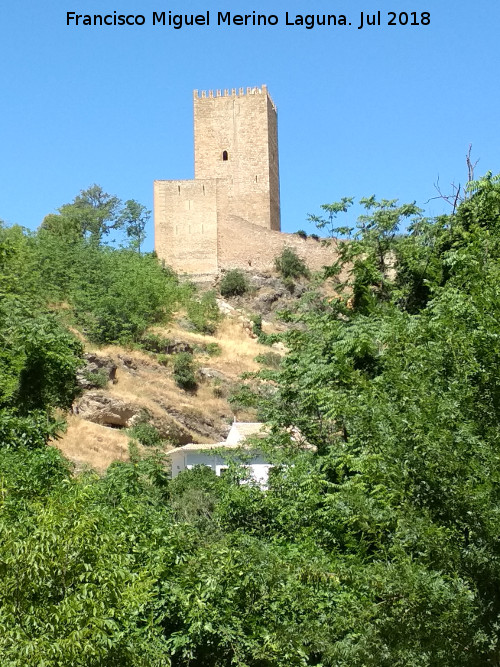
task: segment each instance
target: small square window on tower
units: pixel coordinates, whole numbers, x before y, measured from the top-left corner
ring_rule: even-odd
[[[224,161],[228,161],[228,151],[226,150],[224,150],[222,154],[222,160]]]

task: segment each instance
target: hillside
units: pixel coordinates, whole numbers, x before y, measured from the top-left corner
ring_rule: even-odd
[[[203,290],[182,280],[151,255],[105,245],[100,235],[73,228],[75,210],[33,235],[17,228],[0,229],[0,664],[11,667],[112,667],[319,667],[478,667],[498,665],[500,604],[500,435],[500,178],[489,173],[469,185],[464,198],[450,215],[427,220],[415,205],[367,198],[355,229],[343,228],[351,240],[339,246],[340,263],[312,277],[296,258],[288,265],[279,257],[280,275],[225,276]],[[197,465],[171,479],[164,450],[190,440],[216,441],[224,435],[235,412],[239,419],[261,417],[268,427],[257,445],[271,465],[267,488],[254,484],[237,460],[229,460],[223,476]],[[68,431],[58,443],[70,460],[53,445],[71,408]],[[301,448],[290,434],[298,432],[311,447]],[[262,368],[259,379],[239,375]],[[143,444],[126,449],[129,436]]]
[[[243,383],[241,375],[256,372],[266,367],[266,360],[275,365],[284,353],[282,344],[265,345],[259,342],[251,319],[264,316],[262,330],[267,334],[275,334],[288,328],[276,316],[276,312],[285,307],[294,307],[307,288],[307,281],[296,281],[292,294],[277,274],[260,274],[248,272],[246,276],[249,287],[246,294],[217,300],[222,319],[213,335],[205,335],[190,331],[185,311],[176,312],[170,325],[151,327],[144,336],[147,347],[148,335],[155,341],[161,340],[170,354],[161,354],[137,347],[125,347],[118,345],[94,346],[79,334],[84,343],[86,364],[79,374],[82,390],[68,414],[66,430],[54,443],[77,468],[89,467],[102,472],[112,461],[127,461],[129,456],[128,445],[133,433],[130,429],[134,423],[146,423],[156,429],[163,450],[190,442],[216,443],[224,440],[233,420],[251,421],[256,418],[255,408],[243,405],[236,398]],[[195,390],[185,390],[178,386],[173,377],[173,363],[178,352],[187,352],[193,360],[197,384]],[[107,375],[109,379],[103,386],[88,386],[92,372]]]
[[[75,402],[66,433],[56,442],[57,446],[70,460],[102,470],[114,460],[127,460],[129,436],[125,428],[131,420],[128,413],[135,417],[147,411],[147,421],[156,427],[167,446],[197,442],[217,442],[225,439],[234,415],[243,420],[255,416],[236,406],[230,406],[226,398],[232,387],[237,387],[241,373],[257,371],[260,367],[254,358],[268,349],[249,336],[248,330],[238,320],[228,316],[214,336],[204,336],[183,330],[176,326],[155,328],[154,333],[172,340],[179,346],[194,348],[211,342],[220,346],[221,354],[216,357],[201,353],[192,354],[197,366],[198,388],[194,391],[185,391],[178,387],[172,377],[172,369],[156,360],[152,353],[111,345],[97,349],[85,346],[105,365],[113,364],[116,368],[115,380],[108,382],[104,388],[87,390]],[[104,410],[92,412],[92,398],[100,396],[104,399]],[[113,416],[113,406],[120,413],[126,412],[123,418]],[[108,423],[92,423],[93,419]]]

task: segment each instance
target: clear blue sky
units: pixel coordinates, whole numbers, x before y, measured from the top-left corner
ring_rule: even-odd
[[[254,86],[266,83],[278,109],[282,215],[283,231],[316,231],[306,222],[307,214],[319,212],[319,205],[348,196],[370,196],[416,201],[432,215],[446,210],[442,201],[424,203],[436,195],[434,184],[438,178],[445,192],[452,181],[465,182],[465,153],[472,142],[474,157],[480,159],[476,174],[500,171],[500,2],[496,0],[416,0],[401,2],[344,0],[305,2],[274,0],[247,2],[205,1],[161,3],[150,0],[51,0],[3,0],[0,9],[0,218],[35,229],[47,213],[54,211],[94,182],[123,199],[134,198],[152,208],[153,179],[193,178],[192,90]],[[66,12],[110,14],[115,10],[121,14],[144,14],[145,26],[66,27]],[[380,10],[383,24],[397,4],[399,11],[431,12],[430,26],[365,27],[358,31],[361,10],[367,15]],[[353,25],[310,29],[285,25],[285,12],[294,17],[297,13],[346,14]],[[170,10],[174,13],[211,13],[211,25],[176,29],[152,25],[152,13]],[[278,14],[279,23],[276,27],[216,26],[217,12],[250,13]],[[153,248],[152,222],[146,247]]]

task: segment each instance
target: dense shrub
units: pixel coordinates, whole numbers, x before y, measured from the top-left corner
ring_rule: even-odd
[[[275,352],[270,351],[265,353],[260,354],[254,359],[259,363],[273,368],[277,368],[280,366],[282,359],[281,355]]]
[[[244,408],[256,408],[259,403],[259,396],[248,384],[240,383],[231,389],[228,399],[228,401],[235,410],[240,410]]]
[[[296,253],[291,247],[285,247],[280,255],[275,258],[275,264],[276,268],[284,278],[298,278],[302,276],[307,277],[309,276],[309,271],[305,263]]]
[[[81,323],[90,339],[98,343],[129,342],[138,340],[148,326],[166,319],[177,300],[177,283],[170,275],[162,270],[155,259],[148,255],[140,255],[133,251],[122,250],[94,249],[88,246],[80,259],[86,264],[91,258],[95,262],[91,266],[81,267],[79,278],[83,281],[86,272],[86,282],[79,284],[72,296],[77,320]]]
[[[105,371],[99,370],[97,371],[83,371],[82,375],[87,382],[87,387],[91,386],[95,388],[105,388],[109,381],[109,376]]]
[[[258,336],[263,333],[262,326],[262,316],[259,314],[255,314],[250,317],[253,327],[253,333]]]
[[[227,272],[222,279],[220,286],[220,294],[225,297],[243,295],[248,289],[247,281],[243,273],[237,269],[234,269]]]
[[[101,344],[120,342],[125,343],[138,341],[148,326],[166,320],[181,297],[181,289],[174,274],[162,268],[155,257],[150,254],[141,255],[133,251],[99,246],[85,239],[65,238],[42,229],[32,241],[38,264],[38,271],[47,301],[67,302],[75,319],[91,341]]]
[[[187,391],[194,391],[197,387],[197,383],[195,371],[196,371],[194,361],[192,355],[188,353],[183,352],[178,354],[174,355],[174,363],[173,376],[176,383],[179,387]]]
[[[295,234],[305,240],[307,239],[307,233],[303,230],[299,230],[295,232]]]
[[[162,439],[160,434],[156,427],[146,422],[142,422],[135,425],[128,430],[131,437],[135,439],[144,446],[151,447],[159,447],[162,443]]]
[[[148,351],[163,354],[168,353],[167,351],[173,342],[169,339],[159,334],[149,332],[141,337],[140,342],[141,347]]]
[[[188,300],[186,306],[187,315],[195,330],[203,334],[211,335],[215,333],[218,324],[221,318],[221,315],[216,300],[216,296],[214,291],[207,291],[198,299],[193,297]]]
[[[222,348],[218,343],[214,342],[202,344],[195,346],[194,351],[202,354],[206,354],[211,357],[220,356],[222,352]]]
[[[15,405],[17,410],[24,414],[30,410],[49,409],[53,407],[69,408],[77,392],[76,371],[81,364],[82,345],[75,337],[63,328],[52,314],[28,313],[27,306],[11,301],[7,310],[0,305],[0,406],[10,407]]]

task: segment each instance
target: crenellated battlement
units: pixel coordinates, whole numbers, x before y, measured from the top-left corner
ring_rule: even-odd
[[[276,110],[276,107],[267,90],[267,86],[264,84],[260,87],[246,87],[246,89],[242,87],[238,88],[226,89],[204,90],[199,91],[194,89],[193,96],[194,100],[219,98],[234,97],[240,97],[254,95],[266,94],[271,102],[274,109]]]

